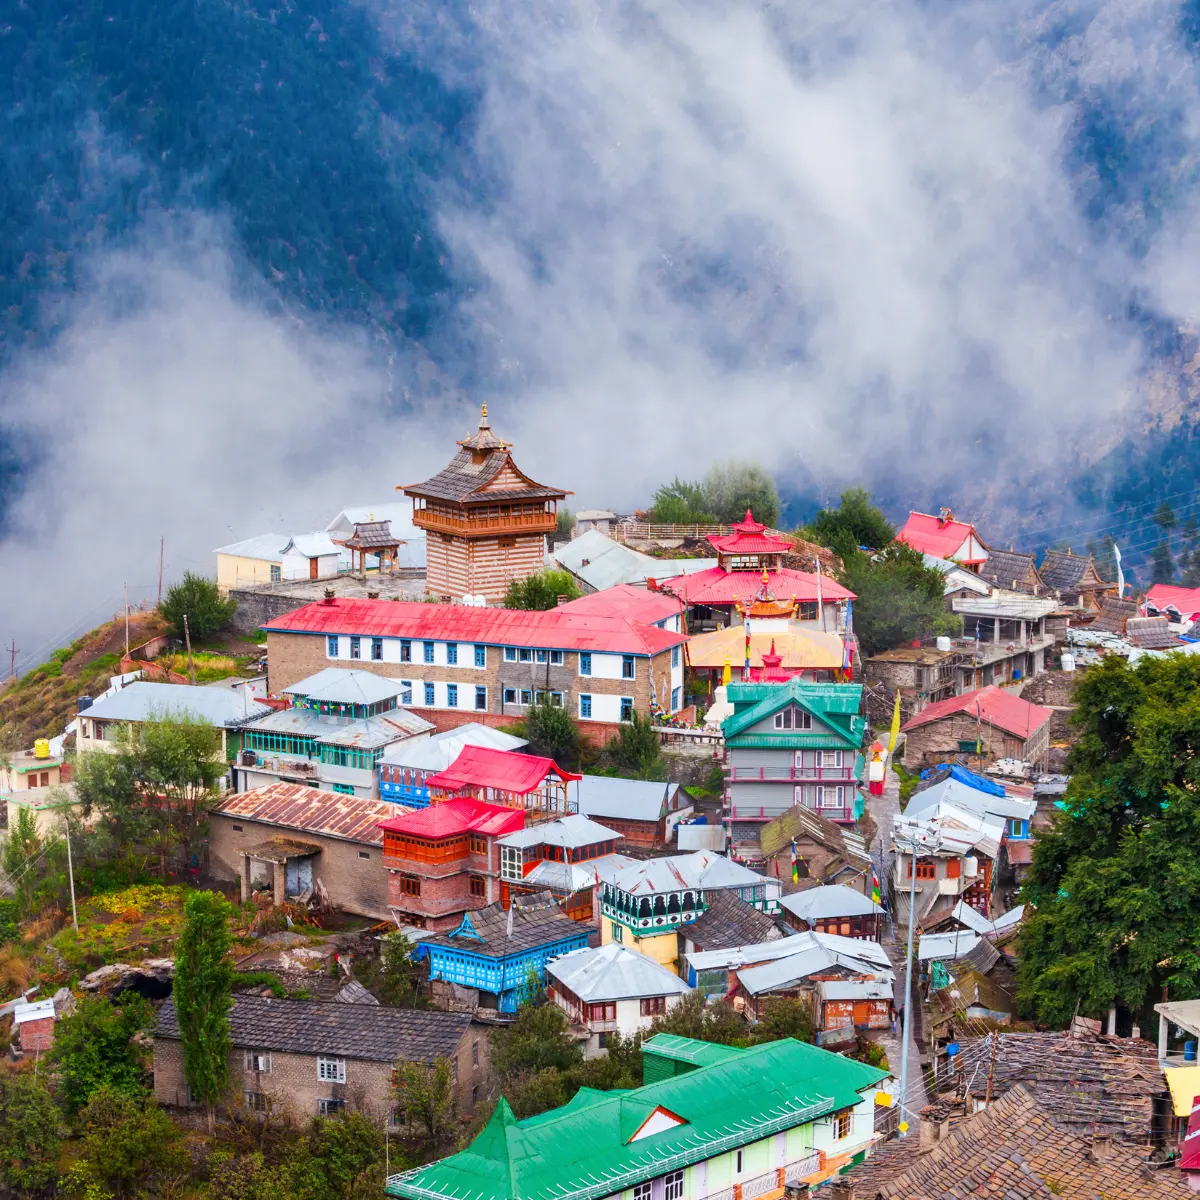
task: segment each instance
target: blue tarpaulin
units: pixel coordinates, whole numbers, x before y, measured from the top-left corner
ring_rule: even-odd
[[[920,779],[939,782],[947,778],[952,778],[965,785],[994,796],[1006,796],[1006,791],[1002,785],[987,779],[957,764],[942,764],[922,771]]]

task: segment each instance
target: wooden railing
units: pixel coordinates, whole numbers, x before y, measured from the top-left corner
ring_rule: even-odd
[[[414,512],[413,521],[416,526],[432,531],[469,534],[502,534],[506,532],[528,532],[532,531],[551,532],[556,528],[557,518],[554,513],[543,513],[487,517],[458,518],[425,510]]]
[[[726,767],[727,779],[731,782],[749,782],[753,781],[774,782],[800,782],[817,783],[829,781],[839,785],[849,785],[853,783],[852,767],[848,765],[841,767],[822,768],[814,767]]]
[[[689,538],[702,539],[712,536],[727,536],[733,533],[733,526],[718,524],[670,524],[629,522],[611,525],[609,537],[620,542],[666,540]],[[776,537],[788,536],[779,531],[768,529],[765,534]]]

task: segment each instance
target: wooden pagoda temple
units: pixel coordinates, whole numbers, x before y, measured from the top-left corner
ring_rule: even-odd
[[[398,488],[413,500],[413,523],[427,532],[427,591],[432,595],[447,598],[482,596],[491,601],[502,600],[511,580],[524,578],[544,568],[547,535],[554,531],[557,521],[557,505],[569,492],[535,482],[514,465],[510,445],[492,432],[484,404],[477,432],[457,443],[459,450],[449,464],[431,479]]]

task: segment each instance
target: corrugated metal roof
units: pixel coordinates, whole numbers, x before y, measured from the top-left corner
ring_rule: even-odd
[[[885,911],[868,896],[843,885],[823,885],[785,896],[779,902],[785,910],[806,921],[823,918],[877,914],[881,914]]]
[[[895,978],[885,951],[877,943],[833,935],[808,932],[797,936],[810,940],[795,953],[761,965],[739,969],[737,973],[740,984],[753,996],[789,988],[819,971],[840,967],[856,973],[889,981]]]
[[[685,636],[619,617],[554,609],[546,612],[336,597],[331,600],[312,603],[263,623],[266,631],[320,634],[343,634],[537,648],[631,654],[637,656],[656,655],[685,642]]]
[[[719,566],[691,574],[679,574],[672,578],[659,580],[659,586],[670,591],[689,605],[729,605],[739,602],[749,604],[763,585],[762,571],[729,571]],[[816,601],[819,593],[825,603],[855,598],[854,594],[827,576],[821,575],[819,588],[816,572],[803,572],[788,568],[767,571],[767,588],[780,600]]]
[[[1018,737],[1028,738],[1052,718],[1052,710],[1031,703],[1002,688],[991,685],[984,688],[930,704],[902,727],[907,731],[949,716],[964,713],[978,716],[981,721]]]
[[[373,845],[382,845],[383,835],[378,824],[396,815],[398,806],[380,801],[319,790],[302,785],[275,783],[263,788],[227,796],[213,812],[214,816],[246,819],[277,827]]]
[[[86,717],[107,720],[141,722],[163,717],[178,717],[187,713],[219,727],[238,727],[271,711],[269,707],[249,699],[244,689],[198,687],[182,684],[137,681],[96,702],[86,712]]]
[[[906,818],[917,819],[936,810],[939,804],[950,804],[958,808],[982,814],[986,813],[1003,818],[1029,820],[1036,811],[1036,801],[1023,799],[1015,796],[998,796],[966,784],[951,777],[913,794],[903,814]]]
[[[524,810],[489,804],[472,799],[452,799],[381,822],[382,830],[424,838],[435,839],[475,832],[496,836],[513,832],[523,827],[525,815]]]
[[[614,942],[598,948],[588,948],[570,952],[547,963],[547,973],[585,1002],[685,994],[691,990],[681,978],[645,955]]]
[[[782,656],[781,666],[786,669],[840,669],[845,659],[845,645],[836,633],[825,632],[800,621],[789,621],[787,629],[772,633],[754,633],[751,625],[750,648],[750,663],[752,667],[762,667],[763,655],[773,651]],[[745,626],[733,625],[724,628],[690,637],[687,644],[688,664],[696,668],[718,669],[727,661],[739,667],[745,662]]]
[[[289,535],[270,533],[255,536],[244,540],[216,548],[213,552],[217,554],[276,562],[281,561],[283,548],[289,541]]]
[[[580,814],[573,814],[533,825],[506,835],[501,840],[502,845],[520,847],[548,845],[574,849],[607,841],[622,840],[623,835]]]
[[[340,549],[324,531],[292,535],[283,550],[283,554],[294,553],[306,558],[315,558],[340,555]]]
[[[373,705],[399,696],[404,689],[399,681],[367,671],[334,667],[328,667],[281,690],[281,695],[293,695],[306,696],[314,700],[335,703],[354,703],[364,705]]]
[[[823,1000],[843,1000],[892,999],[894,995],[894,987],[892,982],[879,980],[841,980],[817,982],[817,991]]]
[[[369,718],[340,720],[302,708],[288,708],[271,712],[247,726],[254,731],[267,731],[311,738],[320,743],[365,749],[376,749],[427,732],[436,726],[406,709],[397,709]]]
[[[765,878],[745,867],[710,851],[703,850],[686,855],[667,856],[636,863],[617,874],[611,882],[626,894],[639,895],[672,892],[690,888],[713,889],[756,886],[766,882]]]
[[[945,559],[952,559],[960,552],[971,537],[980,540],[972,524],[953,519],[912,511],[905,523],[896,535],[896,540],[903,542],[920,552]],[[986,550],[981,558],[986,558]]]
[[[558,611],[577,612],[619,616],[645,624],[658,624],[669,621],[683,612],[683,604],[677,597],[630,583],[622,583],[578,598],[558,606]]]
[[[452,764],[443,771],[427,777],[427,787],[451,790],[474,786],[490,788],[521,795],[526,795],[540,788],[549,775],[553,775],[564,781],[581,778],[557,766],[552,759],[523,754],[515,754],[482,746],[465,746]]]
[[[558,564],[598,592],[612,589],[617,586],[643,584],[650,579],[658,580],[716,567],[715,559],[691,560],[656,559],[608,537],[598,530],[592,529],[584,532],[570,542],[556,547],[551,555]]]
[[[921,961],[942,960],[954,960],[963,958],[976,947],[980,940],[980,935],[969,930],[963,930],[946,933],[924,934],[920,935],[917,956]]]
[[[528,744],[527,740],[475,722],[471,722],[415,742],[397,743],[385,751],[382,762],[395,766],[434,772],[443,770],[456,760],[463,749],[469,745],[489,747],[496,750],[514,751]]]
[[[613,777],[584,775],[581,779],[568,783],[568,798],[577,803],[579,812],[590,817],[658,822],[679,785],[659,782],[621,779]]]
[[[1179,615],[1181,622],[1189,622],[1200,614],[1200,589],[1161,584],[1154,584],[1147,591],[1143,607],[1147,609],[1153,608],[1157,613],[1164,613],[1169,609],[1174,609]]]

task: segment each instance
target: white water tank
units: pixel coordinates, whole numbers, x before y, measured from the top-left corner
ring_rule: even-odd
[[[1074,672],[1076,664],[1074,655],[1070,653],[1064,652],[1061,656],[1061,669],[1065,672]]]
[[[976,877],[979,873],[979,867],[978,858],[974,856],[966,856],[964,860],[963,874],[967,877]]]
[[[936,647],[939,652],[949,652],[952,648],[952,643],[950,638],[946,636],[939,636],[936,640]]]

